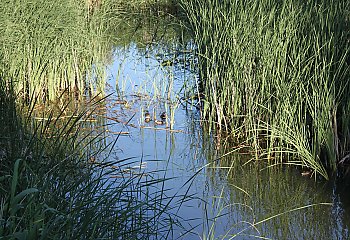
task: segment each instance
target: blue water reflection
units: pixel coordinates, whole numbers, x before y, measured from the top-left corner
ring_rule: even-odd
[[[344,189],[338,191],[333,182],[315,182],[310,179],[301,177],[299,170],[292,168],[285,168],[277,170],[266,168],[260,164],[241,165],[239,154],[230,154],[217,160],[219,157],[230,151],[230,148],[216,149],[214,138],[203,131],[200,120],[200,112],[195,108],[196,102],[183,97],[193,94],[197,79],[194,67],[196,63],[192,51],[193,45],[190,41],[186,49],[179,51],[180,47],[176,43],[164,46],[158,45],[141,49],[132,43],[125,47],[116,47],[113,62],[108,68],[108,92],[113,93],[108,102],[108,117],[111,124],[109,142],[119,138],[110,157],[117,159],[127,159],[124,167],[132,168],[146,162],[141,171],[151,173],[153,177],[165,177],[169,178],[164,187],[168,196],[192,196],[178,208],[171,210],[183,219],[181,223],[191,232],[181,238],[187,239],[221,238],[254,239],[258,236],[275,239],[345,239],[349,237],[349,201],[344,200]],[[163,125],[154,124],[163,111],[169,116]],[[182,229],[175,229],[173,238],[177,238],[186,232]],[[148,110],[153,120],[145,123],[144,115]],[[173,202],[174,206],[182,198],[175,198]],[[326,203],[305,208],[306,205]],[[212,164],[208,165],[213,160]]]

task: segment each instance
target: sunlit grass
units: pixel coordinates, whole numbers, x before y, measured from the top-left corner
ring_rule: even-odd
[[[199,91],[203,93],[202,101],[203,117],[211,123],[211,129],[230,131],[235,133],[234,137],[240,141],[246,140],[255,149],[256,160],[268,159],[274,163],[287,162],[316,170],[315,174],[328,178],[326,170],[335,171],[340,160],[347,155],[349,149],[346,144],[349,138],[349,125],[347,109],[350,101],[349,94],[349,3],[345,1],[335,1],[329,0],[300,2],[280,1],[222,1],[182,0],[182,6],[187,15],[198,50],[200,69]]]
[[[111,45],[109,33],[112,19],[104,8],[88,18],[87,11],[84,1],[73,1],[69,0],[59,1],[47,1],[37,0],[28,2],[11,0],[0,4],[0,19],[2,23],[0,27],[1,34],[0,39],[0,52],[1,58],[0,67],[3,72],[7,71],[7,76],[14,80],[14,89],[16,93],[21,93],[21,97],[28,97],[29,94],[34,93],[36,97],[42,101],[49,100],[54,100],[64,91],[74,92],[78,95],[89,93],[93,95],[103,91],[105,82],[104,75],[103,63]],[[110,21],[105,20],[108,16]]]

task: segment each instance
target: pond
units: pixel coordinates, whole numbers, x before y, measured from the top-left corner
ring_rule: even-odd
[[[120,44],[115,46],[111,64],[107,66],[108,74],[107,93],[111,94],[107,100],[108,141],[111,143],[117,139],[110,157],[113,160],[123,160],[123,168],[134,174],[150,174],[154,177],[166,177],[165,187],[167,196],[185,195],[189,198],[178,208],[173,209],[174,213],[181,218],[182,228],[174,229],[173,239],[228,239],[236,237],[238,239],[348,239],[350,223],[350,199],[347,182],[315,180],[307,176],[302,176],[300,170],[293,167],[271,167],[258,161],[248,161],[251,157],[233,150],[237,145],[226,143],[225,139],[208,133],[193,96],[198,78],[196,72],[195,46],[191,40],[174,34],[176,26],[162,25],[163,21],[153,19],[156,23],[147,27],[136,30],[130,26],[129,32],[134,32],[136,36],[144,36],[143,43],[132,37]],[[162,39],[154,41],[154,36],[159,35],[159,28],[163,30],[169,28],[172,33],[168,35],[162,30]],[[150,119],[144,117],[148,111]],[[165,111],[166,118],[160,116]]]

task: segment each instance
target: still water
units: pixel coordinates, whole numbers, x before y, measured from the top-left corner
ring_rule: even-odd
[[[268,167],[262,163],[254,161],[247,164],[248,156],[231,153],[235,146],[209,134],[200,118],[200,113],[192,96],[195,92],[197,77],[196,70],[196,60],[193,53],[194,45],[190,39],[181,44],[174,38],[163,42],[140,45],[137,41],[132,40],[115,47],[111,63],[108,67],[108,77],[107,92],[112,94],[108,99],[107,111],[109,126],[109,142],[117,140],[110,157],[116,160],[123,160],[125,169],[142,169],[142,173],[148,173],[155,177],[168,177],[164,187],[167,196],[186,195],[188,199],[179,206],[176,199],[170,203],[177,207],[171,210],[178,216],[183,227],[175,228],[171,239],[254,239],[258,238],[269,239],[349,239],[350,213],[350,197],[348,183],[337,183],[333,181],[320,181],[301,176],[300,170],[290,167]],[[147,110],[151,116],[151,121],[146,122],[144,117]],[[165,120],[159,116],[164,112],[168,115]]]

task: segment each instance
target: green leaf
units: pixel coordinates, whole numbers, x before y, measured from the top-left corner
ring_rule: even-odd
[[[15,163],[13,176],[12,176],[11,193],[11,202],[13,198],[14,198],[17,184],[18,182],[18,174],[19,166],[21,159],[17,159]]]
[[[30,188],[28,189],[27,189],[18,194],[12,199],[11,204],[11,215],[14,216],[18,210],[18,209],[22,208],[22,205],[18,203],[26,196],[33,193],[39,192],[39,190],[35,188]]]

